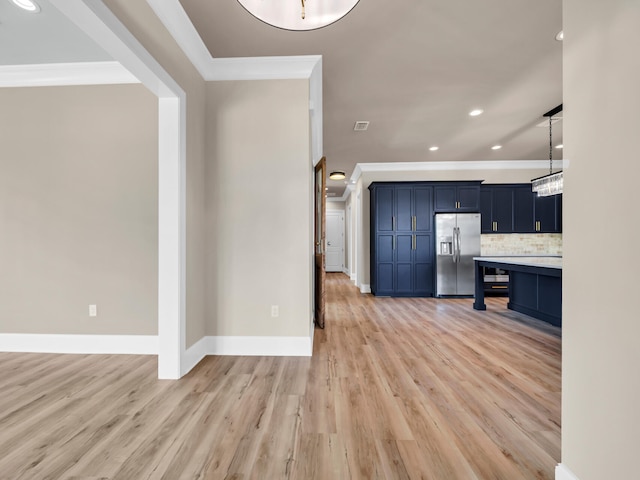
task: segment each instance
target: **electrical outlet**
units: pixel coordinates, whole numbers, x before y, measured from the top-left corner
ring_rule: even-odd
[[[92,317],[96,317],[97,315],[97,305],[93,304],[90,304],[89,307],[89,316]]]
[[[277,305],[272,305],[271,308],[271,317],[278,317],[279,315],[279,306]]]

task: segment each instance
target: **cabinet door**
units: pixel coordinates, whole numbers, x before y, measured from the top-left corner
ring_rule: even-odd
[[[392,187],[388,187],[377,187],[372,193],[374,196],[375,220],[375,230],[378,232],[392,232],[393,228],[395,209],[394,194],[396,190]]]
[[[394,256],[394,248],[395,244],[394,235],[390,233],[376,235],[375,240],[375,265],[372,266],[372,270],[375,271],[375,277],[372,285],[374,294],[379,295],[392,295],[394,291],[394,273],[395,267]]]
[[[497,233],[513,233],[514,229],[513,214],[513,188],[503,187],[493,189],[492,208],[492,215],[493,231]]]
[[[429,234],[416,234],[414,241],[414,294],[422,296],[433,296],[433,237]]]
[[[433,209],[432,204],[433,187],[416,187],[414,191],[414,202],[413,213],[415,217],[415,231],[424,232],[430,232],[432,228]]]
[[[556,226],[556,200],[557,196],[539,197],[536,195],[534,200],[535,224],[535,228],[536,232],[545,233],[553,233],[557,231]]]
[[[399,295],[411,295],[413,292],[413,235],[409,233],[405,234],[397,234],[396,237],[395,289],[395,293]]]
[[[481,233],[493,233],[493,220],[492,213],[493,193],[493,189],[489,187],[482,187],[480,193],[480,202],[481,224]]]
[[[534,195],[529,186],[515,188],[514,193],[514,231],[518,233],[535,233],[534,208]]]
[[[396,227],[396,231],[403,232],[408,232],[412,231],[412,226],[413,222],[412,219],[413,193],[414,189],[410,186],[403,187],[399,186],[395,188],[395,205]]]
[[[456,187],[452,185],[446,186],[434,186],[434,207],[435,211],[439,211],[450,212],[456,210]]]
[[[458,211],[477,212],[479,211],[480,194],[480,185],[470,185],[468,186],[460,186],[456,187],[458,206]]]

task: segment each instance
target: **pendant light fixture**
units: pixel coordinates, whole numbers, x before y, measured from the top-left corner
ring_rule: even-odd
[[[532,180],[532,191],[536,193],[540,197],[556,195],[563,193],[563,172],[560,171],[553,173],[552,165],[553,161],[553,151],[552,130],[553,116],[562,111],[562,104],[542,115],[549,118],[549,174]]]
[[[237,0],[251,15],[268,24],[281,29],[298,31],[313,30],[329,25],[341,19],[355,7],[359,0],[294,0],[276,1],[254,0]]]

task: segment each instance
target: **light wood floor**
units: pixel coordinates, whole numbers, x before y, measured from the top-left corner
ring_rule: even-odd
[[[470,299],[453,300],[377,298],[359,293],[343,274],[329,274],[328,278],[326,330],[316,330],[313,358],[233,357],[208,357],[181,381],[156,380],[157,361],[151,356],[0,354],[0,479],[36,479],[280,479],[427,479],[431,480],[480,479],[553,479],[554,466],[560,461],[560,330],[507,310],[504,299],[489,299],[487,312],[472,311]]]

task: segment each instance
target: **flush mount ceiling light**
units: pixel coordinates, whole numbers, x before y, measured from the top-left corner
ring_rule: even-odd
[[[359,0],[302,0],[286,2],[286,6],[283,2],[269,2],[262,0],[237,0],[251,15],[272,26],[283,29],[298,31],[314,30],[331,24],[341,19],[355,7]]]
[[[332,180],[342,180],[346,178],[346,175],[344,171],[334,171],[330,173],[329,178]]]
[[[483,110],[481,109],[475,109],[469,112],[469,116],[471,116],[473,117],[481,115],[483,112]]]
[[[553,150],[552,133],[553,116],[561,111],[563,107],[562,104],[542,115],[549,118],[549,166],[550,174],[532,180],[532,191],[537,193],[537,196],[542,197],[555,195],[563,193],[563,171],[552,173]]]
[[[437,146],[433,146],[428,149],[431,151],[435,151],[439,150],[439,147]]]
[[[498,150],[502,148],[502,146],[500,145],[495,145],[490,148],[493,150]]]
[[[10,0],[14,5],[19,7],[22,9],[31,13],[36,13],[40,12],[40,8],[39,6],[35,1],[31,0]]]

